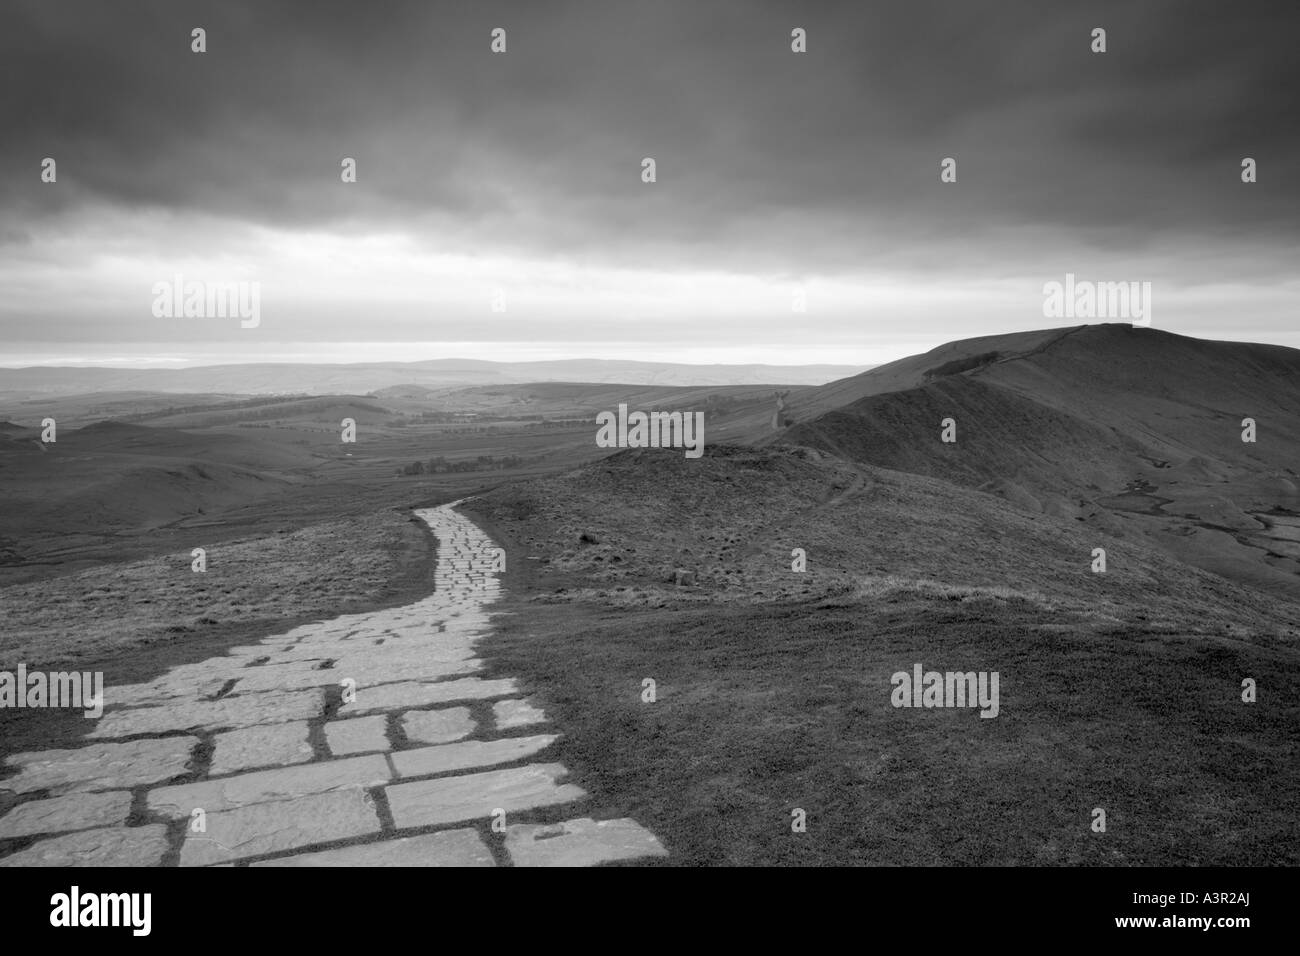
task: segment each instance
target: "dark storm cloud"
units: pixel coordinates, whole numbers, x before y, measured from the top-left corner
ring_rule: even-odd
[[[210,213],[284,228],[403,229],[442,249],[488,248],[657,265],[685,262],[790,270],[859,268],[865,258],[925,265],[925,240],[976,238],[995,227],[1053,229],[1118,249],[1170,233],[1241,234],[1295,241],[1300,124],[1294,122],[1300,79],[1294,2],[1008,3],[929,2],[845,3],[231,3],[32,3],[9,6],[0,40],[3,82],[0,200],[16,221],[3,236],[22,236],[22,224],[104,203]],[[58,158],[60,190],[42,189],[36,174],[43,156]],[[1260,161],[1260,184],[1243,190],[1238,167],[1243,155]],[[808,54],[792,55],[788,35],[794,25],[808,29]],[[638,176],[643,155],[657,159],[659,183],[645,187]],[[356,157],[360,182],[343,189],[338,161]],[[939,160],[958,159],[958,186],[939,184]],[[508,54],[488,53],[489,30],[508,29]],[[191,27],[208,29],[208,54],[189,52]],[[1109,53],[1090,53],[1089,30],[1107,28]]]

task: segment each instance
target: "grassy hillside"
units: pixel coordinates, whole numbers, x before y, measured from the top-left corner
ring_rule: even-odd
[[[1068,333],[1072,329],[1052,329],[1031,332],[986,336],[947,343],[929,351],[875,367],[865,372],[815,387],[793,390],[788,405],[789,419],[794,423],[806,422],[834,409],[841,408],[868,396],[914,388],[956,368],[978,364],[991,355],[1004,356],[1029,354]],[[771,431],[766,422],[760,422],[752,431],[734,437],[746,440],[761,440],[768,437]]]
[[[0,585],[24,582],[248,536],[290,530],[365,510],[433,497],[445,500],[482,487],[486,481],[532,473],[598,457],[589,426],[502,418],[488,422],[430,422],[411,418],[371,400],[348,396],[222,402],[216,411],[201,401],[178,409],[143,400],[133,417],[148,419],[146,424],[99,420],[76,428],[64,414],[87,414],[85,397],[50,403],[59,423],[56,442],[42,444],[38,417],[0,429],[0,493],[7,505],[0,514]],[[517,462],[509,472],[499,467],[420,478],[398,476],[404,466],[438,457],[460,465],[485,458],[494,464]],[[346,417],[357,422],[356,442],[342,443],[340,423]]]
[[[0,587],[0,600],[5,608],[6,628],[0,639],[0,658],[10,665],[22,660],[30,665],[103,660],[123,650],[146,646],[207,642],[281,626],[289,619],[328,617],[381,603],[385,598],[414,589],[427,594],[431,549],[425,535],[405,510],[390,509],[311,525],[303,529],[217,542],[199,539],[206,551],[207,571],[194,572],[190,550],[98,567],[35,582]]]
[[[897,370],[905,366],[911,385],[883,390],[799,422],[767,440],[816,447],[854,461],[935,477],[998,494],[1024,509],[1077,519],[1101,538],[1136,533],[1177,558],[1277,595],[1300,598],[1300,352],[1279,347],[1202,341],[1148,329],[1103,325],[1013,337],[975,340],[816,390],[823,396],[901,383]],[[956,420],[956,443],[940,441],[942,419]],[[1244,418],[1256,421],[1257,441],[1242,442]]]
[[[1075,608],[1120,621],[1165,623],[1197,630],[1246,623],[1262,635],[1300,620],[1296,605],[1261,602],[1256,592],[1187,566],[1150,546],[1139,533],[1104,537],[1075,521],[1030,513],[993,496],[930,478],[846,462],[808,448],[713,446],[697,461],[663,449],[629,450],[571,472],[499,488],[468,505],[517,543],[516,561],[536,566],[551,587],[542,589],[544,600],[593,600],[621,605],[668,606],[737,601],[761,603],[844,593],[871,579],[931,579],[965,587],[999,587],[1042,595],[1055,606]],[[1094,547],[1107,549],[1108,573],[1094,575],[1090,569]],[[791,571],[794,548],[807,552],[807,572]],[[685,588],[672,583],[676,569],[691,572],[695,583]]]
[[[1140,538],[1102,541],[1075,521],[1025,512],[996,497],[928,478],[838,461],[808,450],[715,447],[695,462],[669,452],[629,451],[571,473],[494,490],[466,506],[506,545],[514,614],[486,649],[499,672],[521,674],[566,731],[559,757],[596,783],[602,800],[651,824],[683,863],[953,863],[1104,864],[1300,862],[1300,840],[1290,811],[1300,793],[1296,738],[1300,608],[1178,563]],[[973,710],[894,709],[889,676],[918,662],[930,670],[999,671],[1003,689],[1000,716],[981,720]],[[1243,705],[1239,684],[1246,675],[1269,685],[1269,699]],[[1106,545],[1110,568],[1103,576],[1089,571],[1091,547]],[[1091,810],[1107,809],[1108,833],[1090,831]],[[808,572],[792,572],[790,550],[807,548]],[[808,832],[793,834],[790,813],[807,811]],[[695,573],[691,585],[667,583],[676,568]],[[642,701],[644,679],[656,681],[656,702]]]
[[[789,429],[784,441],[823,448],[845,458],[944,479],[975,488],[998,491],[1017,504],[1065,517],[1078,514],[1080,495],[1120,489],[1142,462],[1145,449],[1136,439],[1078,415],[1038,403],[1015,392],[956,373],[917,388],[871,396]],[[956,442],[941,441],[941,421],[950,418],[955,422]]]

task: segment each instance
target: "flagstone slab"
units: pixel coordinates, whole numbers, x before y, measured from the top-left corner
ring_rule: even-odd
[[[234,678],[244,678],[256,674],[274,674],[286,679],[289,675],[306,674],[315,674],[327,669],[325,665],[332,657],[323,657],[292,659],[280,659],[268,655],[267,659],[258,663],[247,663],[230,674]]]
[[[309,728],[306,721],[295,721],[287,723],[259,725],[216,734],[214,738],[215,748],[208,774],[215,776],[263,767],[305,763],[312,759],[313,751],[308,739]]]
[[[298,644],[279,650],[268,650],[262,655],[268,658],[265,664],[257,666],[278,666],[288,664],[320,663],[332,659],[341,654],[358,652],[368,646],[360,642],[340,641],[332,641],[307,644]]]
[[[6,758],[5,765],[21,767],[19,775],[0,781],[0,790],[9,790],[20,793],[48,789],[55,795],[79,791],[123,789],[164,781],[184,773],[198,739],[192,736],[172,737],[97,744],[75,749],[53,750],[14,754]]]
[[[449,642],[441,642],[436,636],[407,644],[379,645],[369,649],[353,650],[336,658],[332,669],[354,676],[367,671],[396,672],[399,678],[403,670],[407,670],[406,680],[421,680],[472,672],[482,667],[482,662],[474,659],[474,653],[466,641],[454,646]],[[427,677],[424,668],[429,668]]]
[[[345,715],[381,710],[416,707],[467,700],[482,699],[517,694],[518,689],[513,679],[484,680],[477,678],[462,678],[432,683],[411,682],[393,683],[366,687],[358,685],[355,702],[343,703],[338,714]]]
[[[446,667],[475,658],[475,652],[468,641],[444,641],[436,637],[422,639],[418,642],[376,646],[372,653],[368,651],[351,652],[336,659],[334,670],[353,670],[367,666],[381,666],[398,670],[409,665],[434,664]]]
[[[475,829],[465,828],[375,842],[254,862],[250,866],[261,867],[489,867],[495,865],[492,854]]]
[[[348,626],[333,628],[319,627],[311,631],[303,633],[293,644],[292,648],[305,650],[315,647],[326,647],[344,643],[355,642],[362,643],[356,640],[357,627],[353,624]]]
[[[580,867],[621,860],[668,856],[667,852],[654,835],[631,819],[596,821],[590,818],[581,818],[554,825],[511,825],[506,828],[505,844],[512,863],[518,867]]]
[[[99,827],[124,825],[130,813],[132,795],[126,791],[98,793],[78,793],[24,803],[15,807],[0,819],[0,838],[11,838],[49,833],[53,834]]]
[[[204,681],[222,677],[231,667],[234,662],[222,657],[212,657],[200,661],[177,665],[171,668],[167,672],[155,680],[159,683],[188,682]]]
[[[175,730],[231,728],[308,719],[318,716],[323,710],[324,700],[323,691],[317,690],[239,694],[212,701],[190,701],[113,711],[105,714],[89,738],[107,738],[162,733]]]
[[[166,829],[163,825],[154,824],[141,827],[116,827],[81,831],[40,841],[27,848],[0,860],[0,867],[147,867],[160,865],[167,850]]]
[[[527,701],[516,699],[496,701],[493,706],[495,725],[498,730],[505,730],[547,722],[547,718],[544,712]]]
[[[476,725],[467,707],[450,707],[424,711],[408,711],[402,718],[402,729],[407,739],[414,743],[440,744],[453,742],[473,734]]]
[[[239,694],[279,691],[303,690],[310,688],[320,688],[339,685],[345,676],[330,668],[324,669],[307,665],[322,663],[314,661],[306,661],[298,663],[267,664],[245,669],[238,674],[238,681],[232,692]]]
[[[361,663],[337,663],[332,670],[340,679],[349,678],[355,681],[358,687],[369,687],[388,683],[422,681],[433,681],[472,673],[483,668],[483,661],[472,658],[449,662],[426,660],[408,660],[401,662],[368,661]]]
[[[179,683],[160,683],[154,682],[139,684],[106,685],[104,689],[104,706],[108,707],[149,705],[204,698],[217,694],[227,682],[227,678],[217,678],[203,681]]]
[[[332,755],[336,757],[369,752],[390,750],[390,745],[386,733],[386,717],[379,715],[326,722],[324,726],[326,742]]]
[[[421,776],[466,769],[486,767],[528,758],[549,746],[557,739],[557,735],[539,735],[528,737],[505,738],[491,741],[471,741],[399,751],[392,754],[392,760],[400,777]]]
[[[373,798],[363,790],[354,789],[306,795],[286,800],[250,805],[206,815],[206,831],[198,833],[187,830],[180,856],[181,866],[203,866],[380,832],[380,823]]]
[[[200,692],[214,685],[218,686],[236,673],[241,666],[240,658],[214,657],[198,663],[179,665],[147,683],[162,691],[182,695],[200,696]]]
[[[404,607],[354,613],[302,624],[203,661],[180,665],[148,682],[105,687],[106,712],[91,732],[92,739],[141,737],[66,750],[14,755],[6,762],[19,770],[0,787],[20,794],[47,789],[53,796],[17,805],[0,820],[0,838],[51,836],[4,860],[3,865],[158,865],[168,852],[165,827],[124,827],[133,804],[128,788],[155,785],[144,797],[150,811],[178,821],[203,808],[204,832],[184,829],[181,864],[227,866],[246,860],[257,866],[492,866],[496,860],[478,830],[469,827],[386,839],[370,788],[382,786],[397,827],[439,826],[583,800],[586,791],[563,781],[568,771],[558,762],[501,767],[535,758],[558,739],[553,734],[480,740],[468,739],[478,728],[467,706],[441,706],[482,700],[492,704],[494,728],[506,731],[545,723],[546,713],[522,697],[514,680],[480,678],[484,665],[474,651],[501,613],[489,607],[503,589],[487,558],[495,543],[452,505],[417,511],[437,537],[433,594]],[[631,820],[595,821],[584,817],[555,826],[509,825],[505,847],[515,865],[588,865],[665,854],[655,837]],[[215,745],[205,779],[170,786],[165,781],[193,773],[194,736],[142,738],[198,728],[213,731]],[[320,728],[333,759],[317,760],[307,736],[345,679],[357,694]],[[403,738],[415,746],[393,752],[386,732],[391,712],[401,712]]]
[[[491,816],[496,809],[511,811],[571,802],[586,797],[586,792],[576,785],[556,783],[568,773],[560,763],[550,763],[391,785],[385,789],[396,827],[403,828],[467,821]]]
[[[150,809],[173,818],[190,817],[194,809],[201,808],[208,814],[251,804],[288,800],[300,796],[337,790],[365,788],[387,782],[392,777],[387,761],[382,755],[369,755],[253,772],[211,780],[158,788],[149,792],[146,799]]]

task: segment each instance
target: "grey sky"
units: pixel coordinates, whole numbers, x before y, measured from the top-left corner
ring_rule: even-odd
[[[1069,271],[1094,280],[1152,281],[1155,325],[1176,332],[1300,345],[1294,321],[1300,241],[1299,9],[1294,2],[994,3],[893,1],[881,3],[237,3],[212,3],[8,3],[0,36],[0,255],[2,363],[68,358],[343,356],[358,347],[388,358],[601,356],[691,361],[880,361],[956,337],[1062,324],[1042,318],[1042,285]],[[262,285],[262,325],[153,317],[149,287],[176,274],[208,281],[258,280]],[[1259,183],[1240,183],[1243,156],[1259,161]],[[807,290],[809,314],[791,315],[791,289]],[[940,159],[957,159],[958,183],[939,182]],[[357,159],[358,183],[340,183],[339,161]],[[791,28],[807,29],[808,53],[790,52]],[[190,52],[192,27],[207,29],[208,53]],[[1090,52],[1092,27],[1107,29],[1108,53]],[[58,160],[58,183],[39,181],[44,156]],[[507,29],[507,53],[489,52],[490,30]],[[640,161],[654,156],[659,181],[641,183]],[[506,294],[506,313],[488,308],[495,289]]]

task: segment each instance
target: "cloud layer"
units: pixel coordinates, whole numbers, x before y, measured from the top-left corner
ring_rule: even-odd
[[[1069,271],[1099,279],[1153,281],[1158,325],[1191,334],[1290,343],[1300,220],[1300,125],[1293,121],[1300,66],[1292,51],[1300,14],[1293,3],[970,3],[928,1],[847,4],[707,3],[30,3],[11,6],[0,40],[4,136],[0,144],[0,280],[10,292],[0,309],[0,331],[25,354],[95,343],[215,343],[260,354],[276,343],[378,341],[575,343],[581,355],[659,347],[655,358],[736,348],[736,361],[772,360],[798,326],[806,360],[880,361],[893,349],[1042,324],[1041,285]],[[266,322],[256,335],[212,322],[164,325],[149,313],[148,286],[183,270],[187,276],[263,282]],[[808,294],[809,314],[791,320],[793,288]],[[1259,161],[1259,183],[1240,183],[1244,156]],[[340,183],[341,158],[357,159],[358,182]],[[58,183],[39,181],[44,156],[57,158]],[[957,183],[939,182],[942,158],[957,159]],[[493,27],[507,29],[507,53],[488,50]],[[807,53],[790,52],[791,28],[807,30]],[[207,53],[190,52],[190,30],[207,30]],[[1090,52],[1090,31],[1107,29],[1107,53]],[[641,182],[642,158],[656,159],[657,183]],[[488,311],[493,291],[505,290],[507,312]]]

